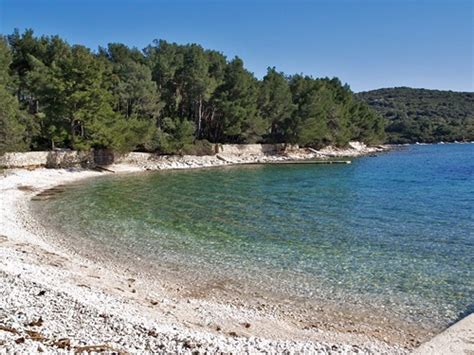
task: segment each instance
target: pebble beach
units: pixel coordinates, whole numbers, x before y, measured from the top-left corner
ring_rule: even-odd
[[[0,234],[0,353],[70,353],[105,352],[128,353],[160,352],[169,353],[329,353],[372,353],[399,354],[408,353],[416,344],[408,345],[361,333],[314,328],[302,328],[273,308],[258,309],[241,302],[227,303],[201,298],[178,297],[170,292],[167,283],[151,285],[145,277],[119,267],[110,267],[79,256],[55,243],[53,234],[35,221],[28,208],[29,200],[42,191],[64,184],[112,173],[78,169],[50,169],[41,168],[33,170],[19,169],[5,170],[0,180],[1,201],[0,212],[2,224]],[[233,158],[224,159],[192,157],[178,159],[158,166],[125,164],[111,166],[110,170],[123,173],[155,169],[178,168],[191,168],[240,163],[244,161]],[[259,157],[259,162],[263,159],[281,159],[281,157]]]

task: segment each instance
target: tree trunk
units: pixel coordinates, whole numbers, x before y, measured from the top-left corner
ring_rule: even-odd
[[[199,99],[198,114],[198,123],[197,138],[199,139],[201,135],[201,131],[202,117],[202,98],[200,95]]]
[[[75,137],[75,131],[74,118],[70,119],[70,124],[71,140],[71,144],[73,149],[74,149]]]
[[[214,142],[217,143],[218,143],[218,124],[214,122],[215,114],[215,108],[212,109],[211,120],[211,125],[213,125],[215,126],[214,133]]]

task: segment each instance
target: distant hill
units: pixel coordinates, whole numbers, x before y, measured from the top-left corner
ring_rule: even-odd
[[[474,92],[460,92],[420,89],[416,89],[405,87],[381,89],[358,93],[357,96],[387,119],[386,133],[388,143],[401,143],[453,141],[474,141]]]

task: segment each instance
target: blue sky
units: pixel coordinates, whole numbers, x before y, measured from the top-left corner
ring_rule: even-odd
[[[468,91],[474,91],[473,10],[472,0],[325,0],[305,1],[259,0],[249,1],[223,0],[205,1],[177,0],[173,1],[129,0],[62,0],[0,0],[0,29],[3,34],[11,33],[15,29],[33,28],[36,34],[58,34],[72,44],[79,43],[95,49],[110,42],[120,42],[141,48],[159,38],[180,43],[194,42],[222,52],[230,58],[237,55],[243,58],[247,68],[259,77],[263,76],[269,65],[287,73],[303,73],[315,76],[336,76],[348,83],[355,92],[383,87],[405,86]]]

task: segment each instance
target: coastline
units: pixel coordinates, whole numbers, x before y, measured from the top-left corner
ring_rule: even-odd
[[[1,207],[2,225],[0,245],[3,292],[1,309],[6,310],[1,324],[10,330],[0,329],[0,342],[7,351],[37,352],[41,350],[73,349],[78,350],[85,346],[108,345],[103,348],[131,352],[138,351],[205,352],[234,351],[267,352],[298,351],[327,353],[331,352],[406,353],[410,348],[391,343],[361,334],[324,330],[316,328],[302,329],[286,318],[271,310],[259,311],[238,303],[226,304],[195,298],[174,297],[161,285],[147,286],[147,280],[127,271],[110,269],[55,245],[51,240],[50,232],[35,222],[28,210],[29,199],[38,193],[52,187],[110,173],[78,169],[63,170],[37,169],[32,171],[12,169],[0,181],[3,202]],[[114,171],[124,173],[151,170],[149,165],[118,164],[109,168]],[[212,166],[206,158],[192,157],[201,164],[190,164],[189,160],[177,165],[171,164],[160,169]],[[238,159],[223,161],[218,159],[220,166],[238,163]]]

